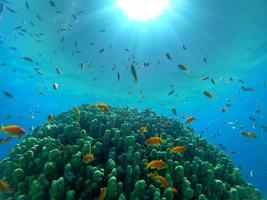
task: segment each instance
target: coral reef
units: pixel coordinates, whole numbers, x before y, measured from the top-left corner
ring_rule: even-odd
[[[13,192],[0,193],[0,199],[15,200],[35,200],[44,199],[61,200],[65,199],[70,200],[78,199],[82,200],[103,198],[109,200],[117,199],[121,200],[128,199],[132,200],[145,199],[161,200],[180,199],[188,200],[192,199],[205,200],[257,200],[263,199],[259,191],[243,179],[238,168],[235,168],[228,157],[210,144],[204,138],[195,135],[188,129],[174,120],[158,115],[151,111],[147,110],[139,112],[135,109],[110,108],[104,111],[95,106],[89,105],[79,106],[80,114],[77,118],[77,108],[59,115],[45,125],[37,127],[32,134],[24,138],[10,153],[8,157],[0,162],[0,179],[9,182]],[[163,169],[147,169],[146,164],[153,160],[160,160],[166,163],[167,167]],[[161,136],[163,143],[153,146],[145,145],[145,140],[156,135]],[[168,149],[181,144],[187,149],[183,152],[174,154]],[[83,157],[88,154],[93,155],[93,159],[87,163],[83,163]],[[148,132],[143,134],[138,131],[142,127],[146,127]],[[147,175],[153,174],[154,179]]]

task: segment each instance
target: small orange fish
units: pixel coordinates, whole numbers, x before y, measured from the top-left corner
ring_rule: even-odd
[[[106,195],[107,189],[107,187],[102,187],[100,190],[100,192],[98,200],[104,200]]]
[[[151,137],[146,140],[145,139],[145,144],[148,145],[158,145],[162,143],[163,141],[161,137],[156,137],[158,136],[154,137]]]
[[[11,192],[12,190],[10,187],[10,186],[6,181],[0,180],[0,192]]]
[[[172,191],[175,193],[177,193],[178,192],[176,188],[172,187]]]
[[[107,112],[105,111],[109,111],[109,108],[107,104],[101,103],[97,103],[96,106],[97,107],[102,111]]]
[[[15,125],[12,125],[8,126],[2,126],[1,130],[0,131],[0,132],[4,132],[11,136],[12,137],[16,137],[20,138],[25,134],[25,130],[19,126]]]
[[[155,169],[163,169],[167,168],[167,165],[164,161],[160,160],[153,160],[148,163],[146,163],[146,165],[145,169],[150,169],[148,168]]]
[[[174,147],[171,149],[169,150],[173,153],[180,153],[186,150],[187,149],[183,146],[177,146],[175,147]]]
[[[50,113],[47,117],[47,119],[49,122],[54,120],[54,116],[51,114]]]
[[[85,155],[84,156],[82,159],[82,160],[85,164],[89,164],[91,162],[95,159],[94,155],[91,153],[89,153]]]
[[[186,125],[190,124],[192,121],[196,120],[196,118],[194,116],[190,116],[186,118]]]
[[[12,137],[8,137],[6,138],[0,138],[0,143],[4,144],[8,142],[12,139]]]
[[[147,127],[142,126],[142,127],[139,128],[138,132],[143,133],[143,134],[148,132]]]
[[[162,176],[161,176],[156,173],[149,173],[147,176],[155,180],[160,182],[162,187],[166,188],[170,187],[170,185],[168,181]],[[175,193],[177,193],[177,190],[173,187],[172,186],[172,191]]]
[[[207,97],[211,99],[215,98],[213,96],[210,92],[206,91],[204,91],[203,94]]]
[[[241,131],[241,135],[250,139],[256,139],[256,134],[251,132]]]

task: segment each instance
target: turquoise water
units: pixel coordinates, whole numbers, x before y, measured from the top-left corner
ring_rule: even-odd
[[[84,103],[104,102],[110,105],[122,107],[150,108],[160,114],[174,118],[171,109],[176,108],[178,115],[194,116],[198,119],[189,125],[218,147],[225,146],[224,152],[230,156],[236,165],[240,167],[246,180],[254,185],[267,195],[266,182],[267,178],[266,157],[267,149],[266,130],[261,126],[266,126],[267,68],[267,2],[263,0],[251,1],[247,0],[225,1],[218,2],[209,0],[197,1],[190,0],[170,1],[170,8],[159,18],[146,23],[135,22],[127,19],[121,11],[114,7],[115,1],[81,1],[55,1],[56,7],[51,6],[48,1],[28,1],[29,9],[25,6],[25,1],[0,1],[4,6],[0,20],[0,106],[1,110],[0,121],[4,125],[19,124],[30,133],[30,129],[46,122],[48,114],[57,114]],[[0,158],[4,158],[12,147],[19,141],[14,139],[0,146],[1,150]],[[240,135],[240,125],[244,126],[242,130],[257,133],[257,139],[248,139]],[[136,67],[138,82],[134,81],[130,67],[134,61],[139,63]],[[205,90],[213,93],[214,99],[210,100],[202,94]],[[190,76],[179,68],[180,63],[190,69]],[[227,103],[231,104],[225,114],[220,111]],[[252,87],[254,91],[243,91],[242,87]],[[59,84],[58,91],[53,88],[54,82]],[[13,98],[4,95],[4,91],[11,93]],[[171,55],[172,60],[166,59],[166,52]],[[33,62],[25,61],[24,56],[31,58]],[[238,124],[232,125],[230,123],[238,120]],[[61,74],[57,73],[56,68],[60,68]],[[204,77],[209,77],[209,80],[200,80]],[[210,78],[215,80],[215,84],[211,83]],[[117,73],[121,74],[117,82]],[[178,117],[182,123],[186,120]],[[147,61],[150,66],[143,66]],[[251,116],[257,120],[252,122]],[[230,152],[236,150],[236,155]],[[174,90],[173,95],[168,94]],[[205,57],[207,62],[202,61]]]

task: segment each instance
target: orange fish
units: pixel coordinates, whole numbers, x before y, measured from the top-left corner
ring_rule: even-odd
[[[211,99],[215,98],[213,96],[210,92],[206,91],[204,91],[203,94],[207,97]]]
[[[12,190],[10,187],[10,186],[6,181],[0,180],[0,192],[11,192]]]
[[[139,128],[138,132],[143,133],[143,134],[148,132],[147,127],[142,126],[142,127]]]
[[[145,169],[151,168],[152,169],[163,169],[167,168],[167,164],[163,161],[161,160],[153,160],[148,163],[146,163],[146,165]]]
[[[109,110],[109,108],[107,104],[101,103],[97,103],[96,106],[97,107],[102,111],[106,111],[105,112]]]
[[[193,116],[188,116],[190,117],[187,117],[186,121],[186,125],[190,124],[190,123],[195,120],[197,119]]]
[[[0,138],[0,143],[4,144],[8,142],[12,139],[12,137],[8,137],[6,138]]]
[[[179,153],[184,151],[187,149],[183,146],[177,146],[175,147],[174,147],[171,149],[169,150],[173,153]]]
[[[2,129],[1,127],[0,132],[4,132],[11,136],[12,137],[16,137],[20,138],[25,134],[25,130],[19,126],[15,125],[12,125],[8,126],[2,126]]]
[[[107,189],[107,187],[102,187],[100,190],[100,192],[98,200],[104,200],[106,195]]]
[[[155,173],[149,173],[147,176],[155,180],[160,182],[162,187],[166,188],[170,187],[170,185],[168,181],[162,176],[159,175]],[[177,193],[177,190],[176,189],[172,187],[172,191],[175,193]]]
[[[50,113],[47,117],[48,122],[49,121],[52,121],[54,118],[55,117],[51,114]]]
[[[84,156],[82,159],[82,160],[85,164],[89,164],[91,162],[95,159],[94,155],[91,153],[89,153],[85,155]]]
[[[145,144],[148,145],[158,145],[162,143],[163,141],[161,137],[152,137],[148,138],[146,141],[145,139]]]

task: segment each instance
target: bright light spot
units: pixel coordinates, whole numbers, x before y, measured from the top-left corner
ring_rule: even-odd
[[[148,21],[160,16],[163,11],[168,8],[169,4],[169,0],[118,0],[116,4],[116,6],[122,10],[130,19],[140,21]]]

